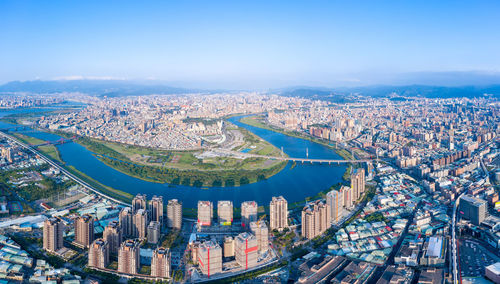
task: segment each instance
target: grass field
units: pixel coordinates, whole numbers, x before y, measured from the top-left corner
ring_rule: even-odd
[[[75,167],[71,166],[67,166],[66,169],[86,182],[97,189],[104,194],[109,196],[123,201],[129,203],[133,200],[133,195],[111,187],[104,185],[93,179],[84,173],[76,169]]]
[[[238,186],[242,184],[251,183],[268,178],[282,170],[287,162],[257,158],[240,159],[232,157],[214,156],[216,157],[197,158],[196,154],[200,154],[206,150],[176,151],[150,148],[99,140],[86,137],[81,137],[74,141],[85,147],[90,151],[96,154],[97,158],[107,165],[125,174],[141,179],[152,182],[167,183],[200,186]],[[239,129],[244,136],[244,143],[239,149],[249,148],[251,153],[276,156],[282,155],[280,150],[261,138],[244,129]]]
[[[240,122],[244,123],[248,125],[269,130],[293,137],[297,137],[298,138],[307,140],[323,145],[331,149],[335,150],[336,153],[344,159],[351,159],[352,155],[345,149],[333,147],[329,142],[301,133],[294,131],[288,131],[275,127],[263,122],[263,117],[259,116],[248,116],[240,119]]]
[[[42,145],[44,146],[39,146],[37,149],[44,154],[57,161],[63,164],[63,160],[62,160],[59,152],[56,146],[52,145]],[[46,142],[46,141],[19,133],[13,133],[13,137],[14,136],[19,139],[23,142],[30,145],[38,145]]]

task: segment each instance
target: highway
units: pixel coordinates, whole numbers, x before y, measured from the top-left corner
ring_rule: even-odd
[[[458,243],[456,237],[456,226],[457,212],[460,200],[465,193],[465,192],[459,196],[455,202],[453,209],[452,222],[452,238],[451,242],[452,246],[452,272],[453,282],[454,284],[458,284],[459,282],[458,262],[457,243]]]
[[[69,178],[86,189],[92,192],[101,197],[112,201],[119,204],[126,206],[130,206],[131,205],[106,195],[96,189],[61,166],[42,154],[38,151],[32,147],[16,139],[15,138],[0,131],[0,135],[26,149],[34,154],[39,156],[43,160],[52,166],[58,169]]]

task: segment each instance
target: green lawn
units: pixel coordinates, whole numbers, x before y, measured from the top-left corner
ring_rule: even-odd
[[[56,146],[52,145],[43,145],[45,146],[40,146],[36,149],[38,150],[52,159],[57,161],[61,163],[63,163],[63,161],[60,156],[60,154]],[[46,141],[33,137],[19,133],[13,133],[13,137],[14,136],[23,142],[30,145],[37,145],[45,143]]]

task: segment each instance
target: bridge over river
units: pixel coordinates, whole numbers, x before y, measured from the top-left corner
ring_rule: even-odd
[[[275,160],[285,161],[313,163],[317,163],[321,164],[324,163],[328,164],[337,163],[337,164],[344,163],[364,163],[376,161],[379,159],[331,159],[309,158],[301,158],[282,156],[271,156],[246,153],[235,151],[223,149],[212,149],[212,152],[219,153],[244,158],[261,158]]]

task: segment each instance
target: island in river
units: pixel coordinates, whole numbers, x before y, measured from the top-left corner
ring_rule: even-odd
[[[238,186],[228,186],[198,187],[146,181],[123,173],[106,165],[92,152],[78,143],[64,143],[56,146],[64,163],[64,167],[91,184],[99,190],[113,197],[129,202],[132,196],[138,194],[159,195],[166,199],[175,198],[182,202],[185,208],[195,208],[198,200],[208,200],[214,202],[221,200],[232,200],[236,205],[244,201],[253,200],[263,205],[268,204],[272,197],[282,195],[289,201],[289,205],[295,204],[302,205],[306,198],[313,198],[330,190],[332,186],[343,181],[342,176],[347,168],[346,164],[335,165],[302,163],[288,163],[283,170],[271,177],[262,181]],[[272,131],[250,126],[239,122],[240,116],[226,118],[231,123],[257,135],[292,157],[306,157],[306,148],[310,158],[340,159],[339,155],[329,148],[307,140],[291,137]],[[10,124],[0,121],[0,127],[9,131],[19,132],[46,141],[58,141],[62,136],[27,128]],[[19,109],[10,111],[0,111],[0,118],[14,113],[40,112],[44,110]]]
[[[278,160],[259,158],[244,158],[212,152],[209,148],[195,150],[181,151],[150,148],[79,136],[73,140],[88,149],[101,161],[107,165],[127,175],[151,182],[200,187],[208,187],[219,186],[226,187],[254,183],[268,178],[280,172],[286,166],[287,162]],[[227,150],[261,155],[274,156],[282,155],[281,151],[273,145],[247,130],[226,121],[224,143],[220,145],[208,145],[216,147],[223,147]],[[36,118],[36,114],[30,113],[25,116],[18,114],[4,117],[3,122],[20,123],[33,122]],[[61,162],[57,149],[53,145],[39,146],[40,150],[52,158]],[[23,134],[15,134],[18,138],[31,145],[38,145],[45,141]],[[42,130],[52,132],[69,139],[73,134],[61,131]]]

